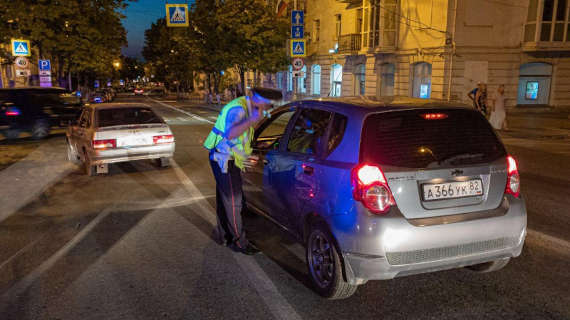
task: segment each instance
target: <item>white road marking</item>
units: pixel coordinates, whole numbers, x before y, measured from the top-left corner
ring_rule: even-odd
[[[59,181],[77,168],[73,164],[66,159],[66,144],[59,140],[53,140],[42,144],[41,146],[22,159],[0,172],[0,195],[1,199],[0,216],[0,222],[1,222],[35,199],[49,187]]]
[[[570,242],[556,237],[554,237],[538,231],[530,229],[527,229],[527,239],[530,235],[531,238],[536,238],[540,240],[544,241],[550,244],[550,248],[553,249],[560,249],[566,253],[570,252]]]
[[[45,232],[44,234],[28,244],[16,252],[16,253],[6,260],[1,264],[0,265],[0,270],[10,263],[18,257],[27,251],[31,248],[37,243],[46,238],[49,233],[50,232]]]
[[[238,253],[234,254],[235,260],[251,282],[274,316],[278,319],[303,319],[279,292],[273,283],[252,257],[248,257]],[[180,180],[190,194],[194,197],[200,198],[202,194],[192,181],[176,163],[174,160],[171,160],[172,167]],[[199,201],[198,206],[202,209],[198,211],[199,215],[214,227],[216,225],[215,210],[207,201]]]
[[[25,291],[40,277],[47,271],[51,269],[60,259],[66,255],[79,243],[104,219],[111,213],[114,208],[112,207],[108,207],[102,211],[92,220],[67,243],[55,253],[42,263],[34,270],[19,281],[2,295],[2,300],[5,304],[10,299],[18,296]]]
[[[163,106],[187,115],[191,117],[200,121],[208,122],[209,123],[214,124],[214,122],[212,121],[195,114],[185,111],[167,104],[157,100],[151,98],[147,98],[150,100]]]

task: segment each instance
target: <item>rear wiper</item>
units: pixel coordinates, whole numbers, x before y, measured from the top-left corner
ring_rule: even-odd
[[[468,153],[460,153],[462,154],[457,154],[449,156],[438,161],[439,164],[446,163],[450,163],[459,160],[471,159],[484,157],[486,155],[483,153],[474,153],[476,154]]]

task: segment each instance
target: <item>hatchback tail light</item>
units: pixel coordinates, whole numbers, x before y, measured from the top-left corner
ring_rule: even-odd
[[[363,164],[354,168],[352,172],[353,194],[354,199],[362,202],[365,207],[375,214],[382,214],[387,212],[391,206],[396,204],[383,172],[378,166]]]
[[[14,107],[8,107],[5,112],[5,115],[8,116],[19,116],[21,113],[19,109],[20,108]]]
[[[111,149],[116,148],[116,139],[107,139],[105,140],[93,140],[93,148],[98,150]]]
[[[174,136],[172,135],[161,135],[157,136],[153,136],[153,144],[159,144],[170,143],[174,142]]]
[[[507,172],[508,174],[506,187],[505,192],[514,196],[514,197],[518,197],[520,193],[520,178],[518,170],[518,166],[516,161],[510,154],[507,158]]]

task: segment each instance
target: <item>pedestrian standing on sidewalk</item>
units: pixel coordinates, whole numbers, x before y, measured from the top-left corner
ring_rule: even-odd
[[[260,251],[248,241],[243,229],[242,210],[244,208],[243,199],[241,173],[247,161],[255,161],[255,157],[251,156],[251,142],[253,138],[255,125],[262,120],[274,101],[283,99],[281,93],[277,90],[261,88],[253,88],[249,96],[242,96],[231,101],[223,107],[215,123],[214,127],[204,142],[204,147],[209,150],[210,163],[216,181],[217,235],[219,242],[245,254],[252,255]]]
[[[478,107],[476,100],[476,96],[478,91],[481,90],[482,84],[481,82],[478,82],[476,87],[467,94],[467,96],[471,99],[473,103],[473,107],[478,110],[479,110]]]
[[[475,101],[477,105],[477,110],[482,113],[486,118],[487,116],[487,85],[484,83],[482,83],[479,90],[478,89],[475,97]]]
[[[504,85],[500,84],[495,94],[492,99],[493,105],[493,109],[489,121],[495,130],[507,130],[506,115],[505,106]]]

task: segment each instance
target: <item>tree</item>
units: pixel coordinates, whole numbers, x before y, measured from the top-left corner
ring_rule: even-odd
[[[246,71],[253,70],[257,75],[257,71],[273,73],[283,69],[288,65],[288,60],[286,47],[289,29],[287,18],[279,17],[267,6],[260,0],[226,0],[220,18],[227,27],[233,43],[234,50],[230,50],[231,59],[237,67],[240,77],[243,93],[245,88],[245,82],[244,75]]]
[[[129,0],[66,0],[48,1],[44,0],[10,1],[3,0],[0,5],[0,21],[12,21],[6,34],[2,33],[2,42],[7,43],[9,37],[21,37],[31,40],[33,47],[38,48],[40,57],[50,57],[60,79],[67,72],[74,72],[93,76],[109,76],[113,72],[112,62],[119,57],[121,47],[126,44],[126,32],[120,21],[123,17],[119,10],[125,8]]]

